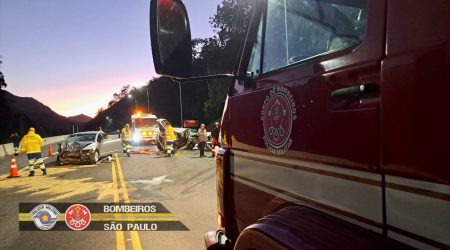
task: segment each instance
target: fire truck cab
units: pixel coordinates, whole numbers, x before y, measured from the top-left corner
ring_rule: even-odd
[[[157,137],[158,131],[157,122],[156,122],[158,118],[152,114],[142,114],[138,113],[131,116],[132,126],[132,135],[133,143],[136,144],[151,143],[155,143]]]
[[[153,56],[156,72],[181,82],[226,77],[232,79],[221,122],[221,148],[216,163],[216,180],[219,230],[205,234],[205,243],[208,249],[234,248],[239,249],[390,249],[414,248],[425,249],[450,249],[450,106],[446,101],[450,93],[450,0],[253,0],[250,22],[233,73],[201,77],[191,77],[191,40],[189,22],[184,4],[179,0],[151,0],[150,24]]]

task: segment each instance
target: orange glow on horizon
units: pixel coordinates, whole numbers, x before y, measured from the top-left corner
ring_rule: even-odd
[[[31,93],[12,93],[21,96],[30,96],[47,106],[57,113],[64,116],[73,116],[83,114],[94,118],[98,109],[102,108],[106,109],[109,101],[113,99],[113,94],[118,92],[122,86],[126,85],[127,82],[143,82],[129,79],[136,79],[136,77],[108,77],[83,83],[72,84],[68,87],[60,88],[56,87],[51,89],[39,89],[35,90]]]

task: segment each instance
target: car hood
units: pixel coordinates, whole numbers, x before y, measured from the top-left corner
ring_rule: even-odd
[[[74,152],[89,149],[93,149],[95,145],[94,146],[94,142],[72,142],[68,143],[64,143],[61,145],[61,149],[64,151],[70,152]]]

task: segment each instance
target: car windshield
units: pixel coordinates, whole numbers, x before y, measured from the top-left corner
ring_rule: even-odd
[[[138,118],[140,119],[135,119],[135,127],[139,128],[140,127],[152,127],[156,125],[156,119],[146,118]]]
[[[66,142],[91,142],[95,141],[96,134],[94,133],[90,134],[74,134],[69,136],[66,140]]]

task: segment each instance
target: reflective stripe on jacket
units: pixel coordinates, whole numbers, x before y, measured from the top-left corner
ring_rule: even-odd
[[[166,141],[174,141],[178,138],[176,138],[174,130],[172,126],[170,125],[168,125],[165,130]]]
[[[123,128],[122,131],[123,140],[126,141],[131,141],[132,138],[131,133],[131,129],[128,129],[128,130],[125,128]]]
[[[27,151],[26,152],[27,154],[36,153],[40,153],[41,151],[41,146],[44,140],[39,135],[32,131],[29,131],[22,139],[20,143],[21,148],[22,148]]]

